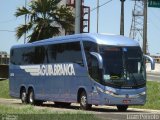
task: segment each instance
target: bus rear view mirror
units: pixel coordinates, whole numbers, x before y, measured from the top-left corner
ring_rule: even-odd
[[[103,60],[100,54],[95,52],[90,52],[90,54],[97,58],[99,65],[99,69],[103,69]]]
[[[151,70],[154,70],[155,68],[155,62],[153,58],[147,55],[144,55],[145,59],[149,60],[151,64]]]

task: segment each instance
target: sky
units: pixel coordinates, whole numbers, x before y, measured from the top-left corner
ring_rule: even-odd
[[[1,40],[0,47],[0,51],[6,51],[9,53],[11,46],[24,43],[24,39],[23,37],[19,40],[16,39],[15,34],[16,26],[17,28],[20,24],[24,24],[24,17],[15,18],[14,14],[15,12],[18,7],[24,6],[25,2],[25,0],[1,0],[0,7],[0,35],[1,37],[0,42]],[[120,9],[121,5],[120,0],[112,0],[111,2],[99,8],[99,33],[119,34],[120,28]],[[148,8],[148,42],[149,46],[148,48],[149,52],[153,55],[158,55],[158,52],[160,55],[160,8]],[[125,19],[124,17],[125,25],[125,36],[129,37],[130,30],[132,18],[132,11],[134,4],[135,3],[131,0],[126,0],[125,3]],[[96,10],[95,10],[91,12],[90,31],[92,33],[96,33],[97,28],[96,27]],[[90,6],[91,10],[96,7],[97,0],[84,0],[86,6]],[[100,5],[110,0],[98,0],[100,1]],[[28,2],[31,0],[27,0]]]

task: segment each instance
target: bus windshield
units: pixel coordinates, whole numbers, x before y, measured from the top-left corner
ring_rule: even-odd
[[[140,47],[116,47],[104,46],[104,45],[99,47],[100,49],[100,53],[103,59],[103,67],[104,65],[103,72],[103,83],[108,86],[116,87],[121,88],[136,88],[140,87],[145,86],[146,82],[145,73],[145,68],[143,60],[143,55],[141,50]]]

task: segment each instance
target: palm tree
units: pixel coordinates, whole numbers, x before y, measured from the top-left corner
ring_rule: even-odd
[[[16,17],[25,16],[27,17],[27,23],[21,25],[16,28],[16,35],[17,39],[20,39],[26,32],[28,36],[27,35],[28,42],[31,42],[40,40],[48,38],[55,36],[60,35],[62,29],[66,31],[73,31],[74,25],[74,19],[72,10],[68,7],[58,4],[62,1],[60,0],[32,0],[29,5],[28,7],[24,7],[18,8],[15,14]]]

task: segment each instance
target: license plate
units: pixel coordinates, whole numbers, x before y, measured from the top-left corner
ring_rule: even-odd
[[[127,104],[131,103],[131,100],[123,100],[124,105],[125,104]]]

